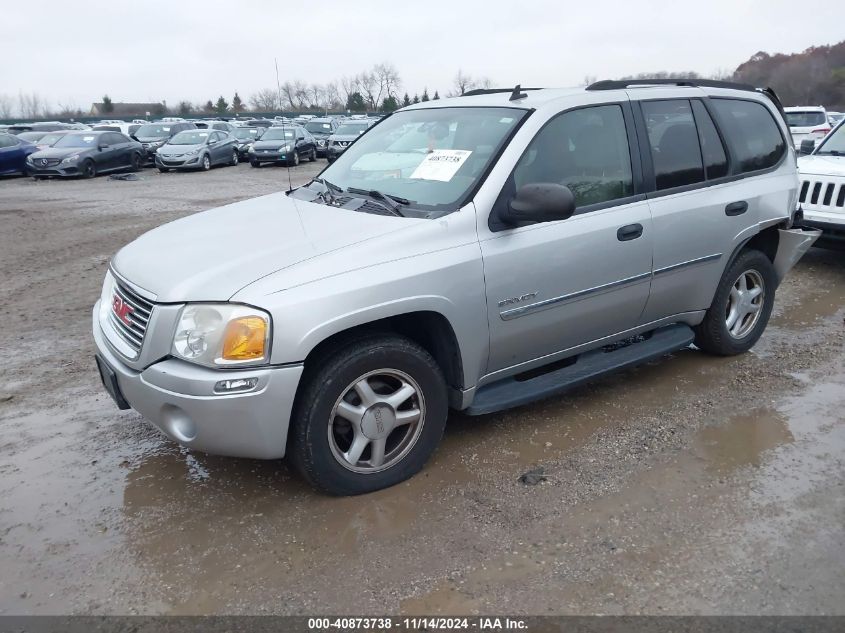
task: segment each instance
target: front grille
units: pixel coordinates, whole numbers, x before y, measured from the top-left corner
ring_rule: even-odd
[[[114,283],[114,295],[131,308],[126,315],[126,322],[117,315],[114,308],[109,311],[109,319],[115,331],[137,354],[141,349],[154,304],[140,296],[118,281]]]
[[[802,205],[807,205],[808,208],[825,209],[845,209],[845,182],[831,182],[827,180],[812,180],[808,179],[803,181],[801,186],[799,200]]]
[[[34,160],[34,164],[38,167],[50,167],[58,165],[61,161],[61,158],[49,158],[47,159],[38,159]]]

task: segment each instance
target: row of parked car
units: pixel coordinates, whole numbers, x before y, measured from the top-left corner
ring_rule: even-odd
[[[269,164],[297,165],[303,160],[316,161],[319,156],[333,161],[378,119],[363,116],[347,117],[318,117],[259,119],[245,119],[234,122],[222,120],[189,120],[169,117],[156,122],[134,121],[103,121],[89,128],[80,124],[41,123],[10,126],[0,132],[0,175],[23,174],[39,179],[54,176],[90,177],[116,170],[136,170],[146,166],[155,166],[162,172],[185,169],[207,170],[216,165],[234,165],[247,160],[254,168]]]

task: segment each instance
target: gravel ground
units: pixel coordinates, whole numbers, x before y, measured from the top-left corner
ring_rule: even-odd
[[[845,614],[845,332],[845,254],[813,249],[780,287],[772,323],[756,348],[745,356],[723,359],[689,351],[604,379],[559,398],[478,419],[453,414],[442,446],[422,473],[402,485],[364,497],[336,499],[316,495],[279,463],[221,458],[188,452],[167,441],[133,412],[120,413],[101,389],[92,361],[90,315],[110,256],[122,245],[154,226],[214,206],[287,188],[287,169],[237,166],[204,173],[162,174],[146,169],[135,182],[0,180],[0,324],[0,570],[0,614],[438,613]],[[529,487],[517,481],[522,472],[542,466],[548,481]],[[308,181],[324,163],[291,169],[293,185]]]

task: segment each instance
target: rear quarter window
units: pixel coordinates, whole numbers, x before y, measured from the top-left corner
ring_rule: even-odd
[[[770,110],[760,103],[746,100],[723,98],[711,98],[710,102],[718,117],[723,134],[736,155],[739,173],[746,173],[769,168],[778,164],[786,152],[786,144],[779,128]]]

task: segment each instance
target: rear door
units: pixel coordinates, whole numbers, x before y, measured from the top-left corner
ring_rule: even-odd
[[[568,219],[519,227],[490,225],[479,237],[484,264],[490,334],[490,350],[488,373],[513,372],[516,366],[635,327],[648,298],[651,275],[653,233],[648,205],[641,191],[641,171],[636,149],[636,135],[628,101],[579,107],[556,115],[541,127],[518,161],[494,205],[491,217],[495,218],[499,207],[507,204],[520,186],[535,182],[556,183],[568,186],[576,196],[576,213]]]
[[[681,89],[686,97],[646,98],[633,103],[641,138],[645,139],[642,158],[654,228],[654,270],[650,297],[642,318],[643,323],[689,312],[704,310],[710,306],[715,288],[735,248],[743,238],[753,235],[760,220],[762,204],[781,204],[772,196],[789,195],[775,190],[781,187],[779,179],[751,178],[774,168],[786,154],[785,141],[768,108],[755,100],[708,98],[703,94],[690,98],[690,89]],[[782,201],[784,214],[789,202],[785,196]]]

